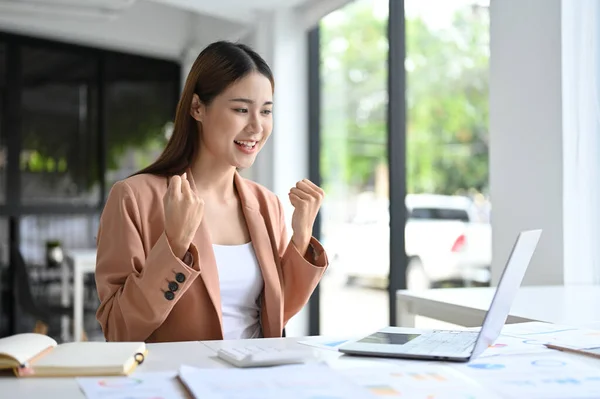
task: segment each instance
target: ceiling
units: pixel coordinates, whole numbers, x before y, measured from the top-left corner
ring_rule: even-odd
[[[298,28],[308,30],[324,16],[352,0],[116,0],[0,0],[0,31],[52,40],[173,60],[181,60],[189,51],[193,52],[215,38],[232,40],[240,38],[273,21],[269,14],[279,10],[284,11],[282,21],[289,21],[291,15]],[[268,28],[259,31],[269,32]]]
[[[260,12],[271,11],[277,8],[298,6],[316,0],[221,0],[217,1],[209,0],[0,0],[0,14],[7,13],[45,15],[57,14],[61,15],[70,14],[82,17],[95,17],[109,19],[117,19],[120,13],[130,8],[137,2],[148,2],[159,3],[171,7],[195,12],[199,14],[209,15],[236,22],[249,23],[253,22]]]

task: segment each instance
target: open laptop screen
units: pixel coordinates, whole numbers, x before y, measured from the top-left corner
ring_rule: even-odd
[[[498,338],[509,314],[511,307],[516,296],[531,259],[534,253],[542,231],[540,229],[521,232],[514,246],[500,279],[490,307],[485,317],[475,348],[473,355],[475,357],[481,353]]]

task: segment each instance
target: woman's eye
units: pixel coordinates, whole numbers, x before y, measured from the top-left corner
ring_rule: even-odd
[[[242,113],[247,113],[248,111],[247,109],[239,108],[237,109],[233,109],[237,112]]]
[[[264,109],[263,114],[268,115],[272,114],[272,110],[265,110]]]

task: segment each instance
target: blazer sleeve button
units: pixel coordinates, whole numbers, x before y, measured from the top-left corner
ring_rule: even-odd
[[[178,290],[179,285],[176,282],[172,281],[168,283],[168,286],[169,290],[174,292]]]
[[[182,273],[177,273],[175,277],[176,281],[180,283],[183,283],[185,280],[185,275]]]
[[[166,291],[164,295],[166,299],[170,301],[174,299],[175,295],[172,291]]]

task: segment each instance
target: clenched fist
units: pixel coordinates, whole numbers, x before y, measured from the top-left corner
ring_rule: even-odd
[[[204,202],[190,186],[186,173],[181,176],[175,176],[171,177],[167,191],[163,199],[165,218],[165,233],[174,253],[179,259],[183,258],[189,247],[202,220],[204,212]]]
[[[324,195],[324,191],[319,187],[306,178],[297,183],[295,187],[291,188],[289,194],[289,198],[291,203],[295,209],[292,218],[292,227],[293,231],[292,242],[303,255],[307,250],[312,234],[313,225],[317,214],[320,208]]]

